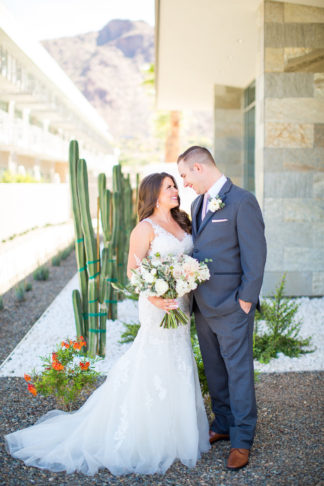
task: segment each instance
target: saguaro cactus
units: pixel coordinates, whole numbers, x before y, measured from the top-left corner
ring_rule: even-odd
[[[76,242],[76,256],[78,265],[80,286],[81,292],[74,290],[72,294],[72,299],[78,336],[83,335],[87,342],[87,351],[93,356],[98,353],[102,356],[105,354],[106,336],[106,319],[117,319],[117,307],[118,293],[110,284],[115,281],[125,286],[127,280],[126,267],[129,238],[130,233],[136,221],[134,213],[134,201],[138,196],[138,177],[135,195],[132,190],[129,176],[125,178],[122,173],[120,164],[113,167],[113,192],[106,188],[106,174],[100,174],[98,180],[99,205],[104,247],[100,259],[99,242],[99,235],[96,243],[90,212],[87,167],[85,159],[79,159],[78,141],[71,141],[70,146],[70,182],[73,214]]]
[[[81,293],[78,298],[74,296],[74,302],[80,302],[82,312],[81,315],[77,314],[77,334],[86,337],[88,333],[87,328],[88,296],[88,278],[86,270],[86,258],[83,233],[81,222],[81,216],[79,202],[77,183],[77,173],[79,158],[79,151],[77,141],[71,141],[69,149],[69,161],[70,183],[72,208],[75,236],[75,243],[76,257],[79,274],[79,282]]]

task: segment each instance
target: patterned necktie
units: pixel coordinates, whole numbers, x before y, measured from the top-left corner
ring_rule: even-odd
[[[207,211],[208,201],[209,197],[209,193],[207,191],[204,196],[202,211],[201,216],[201,221],[203,221],[206,215]]]

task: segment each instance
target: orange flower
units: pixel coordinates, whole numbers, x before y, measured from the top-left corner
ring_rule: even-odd
[[[58,370],[56,371],[60,371],[64,369],[64,367],[61,363],[57,361],[53,361],[52,365],[53,369]]]
[[[56,361],[57,355],[57,353],[52,353],[52,360],[53,362]]]
[[[82,346],[81,345],[81,344],[76,342],[73,344],[73,348],[77,350],[80,350]]]
[[[70,346],[71,345],[67,342],[62,341],[61,344],[62,347],[64,347],[68,349]]]
[[[25,378],[26,382],[29,382],[31,380],[31,376],[27,374],[24,374],[24,380]]]
[[[84,341],[84,337],[82,336],[80,336],[79,339],[83,341]]]
[[[79,364],[82,370],[87,370],[89,368],[90,364],[90,362],[85,362],[87,363],[80,362]]]
[[[37,395],[37,391],[34,385],[33,385],[29,383],[28,384],[28,391],[34,396],[36,396]]]

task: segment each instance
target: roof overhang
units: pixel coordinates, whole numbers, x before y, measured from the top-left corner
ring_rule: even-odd
[[[257,44],[257,18],[258,8],[262,0],[156,0],[156,96],[157,108],[169,110],[198,109],[211,109],[213,105],[214,85],[222,85],[244,88],[254,79],[256,74]],[[286,2],[313,6],[323,6],[323,0],[285,0]]]

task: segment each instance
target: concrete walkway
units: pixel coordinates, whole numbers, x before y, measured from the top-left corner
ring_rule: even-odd
[[[17,236],[12,240],[0,244],[0,295],[8,290],[19,281],[35,270],[38,266],[42,264],[61,250],[68,246],[73,241],[74,235],[73,223],[72,220],[65,223],[32,230],[22,236]]]

